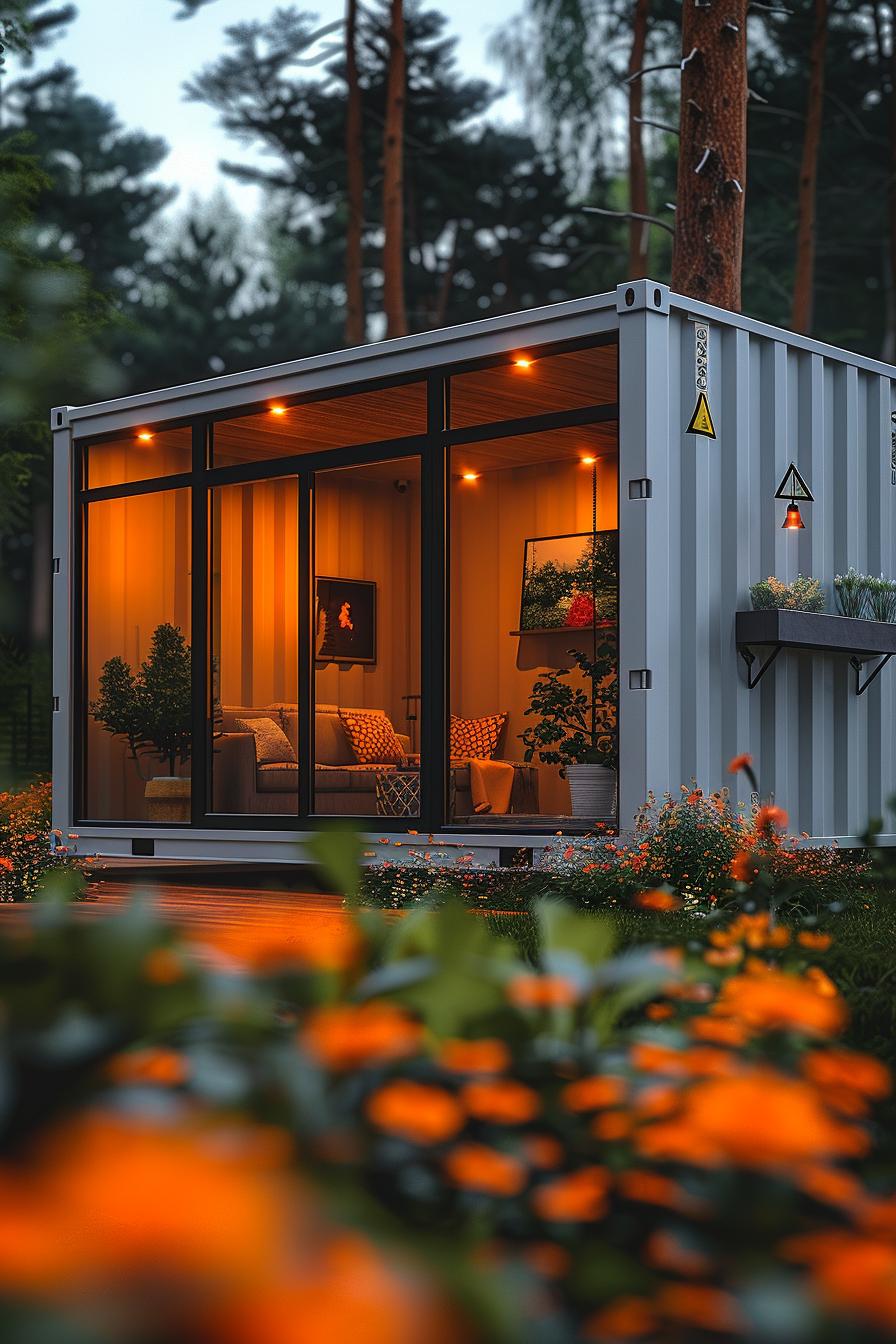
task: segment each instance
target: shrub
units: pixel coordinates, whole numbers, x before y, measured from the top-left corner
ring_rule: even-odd
[[[865,617],[867,613],[868,596],[865,576],[859,573],[851,566],[845,575],[837,575],[834,579],[834,588],[838,609],[841,614],[848,617],[859,618]]]
[[[788,584],[772,576],[752,585],[750,589],[753,608],[757,610],[776,609],[789,609],[822,612],[827,604],[824,591],[818,579],[799,575],[792,583]]]
[[[38,781],[21,791],[0,793],[0,901],[13,901],[29,899],[34,896],[46,874],[63,869],[77,871],[77,862],[69,846],[61,834],[51,830],[51,786],[49,781]]]

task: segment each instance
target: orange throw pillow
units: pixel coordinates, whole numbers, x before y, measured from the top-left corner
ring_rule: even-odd
[[[450,754],[452,758],[492,759],[497,749],[502,730],[508,716],[507,712],[476,718],[463,718],[452,714],[450,725]]]
[[[351,747],[359,764],[400,764],[404,757],[404,748],[396,735],[390,719],[382,712],[339,709],[339,716]]]

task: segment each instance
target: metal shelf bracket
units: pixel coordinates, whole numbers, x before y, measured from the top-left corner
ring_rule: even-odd
[[[893,656],[890,652],[881,657],[865,680],[861,682],[861,672],[864,661],[855,656],[850,658],[850,663],[856,673],[855,685],[856,695],[860,696],[866,691]]]
[[[771,653],[761,665],[754,676],[752,669],[753,665],[757,658],[750,648],[742,646],[738,650],[746,665],[747,673],[747,683],[750,690],[754,689],[764,675],[775,661],[784,645],[779,644],[774,646]]]

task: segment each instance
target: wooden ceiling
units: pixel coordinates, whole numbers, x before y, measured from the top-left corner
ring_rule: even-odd
[[[536,358],[526,367],[511,363],[455,375],[451,380],[450,397],[450,416],[452,429],[595,405],[604,405],[617,402],[617,347],[615,343]],[[525,359],[526,355],[523,350],[516,358]]]
[[[555,462],[581,461],[583,457],[599,457],[617,453],[617,422],[603,422],[598,424],[537,432],[452,447],[451,453],[451,470],[453,475],[460,476],[467,472],[483,473],[511,468]]]

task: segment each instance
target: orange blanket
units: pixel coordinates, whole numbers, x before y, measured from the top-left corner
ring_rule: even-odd
[[[505,814],[509,812],[511,795],[514,778],[514,767],[506,762],[487,759],[469,759],[471,797],[474,812],[478,814],[485,813]]]

